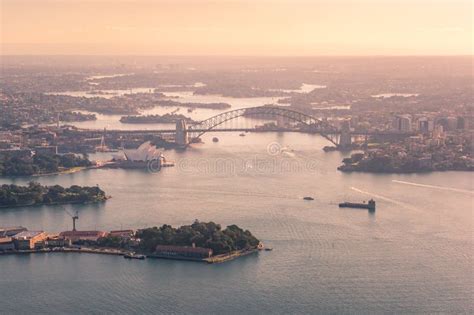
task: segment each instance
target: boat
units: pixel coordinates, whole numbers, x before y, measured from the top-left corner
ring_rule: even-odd
[[[375,211],[376,207],[376,204],[374,200],[372,199],[367,203],[357,203],[347,202],[339,203],[339,207],[342,208],[352,208],[367,209],[370,211]]]
[[[214,142],[219,142],[219,139],[217,137],[213,137],[212,140]]]
[[[246,136],[245,133],[241,133],[238,135],[242,137]]]
[[[307,200],[311,201],[315,199],[314,198],[309,196],[307,196],[302,199]]]
[[[128,254],[124,254],[124,258],[127,259],[134,259],[143,260],[147,257],[146,256],[141,254],[130,253]]]
[[[264,250],[267,251],[271,251],[274,249],[270,247],[265,247]]]

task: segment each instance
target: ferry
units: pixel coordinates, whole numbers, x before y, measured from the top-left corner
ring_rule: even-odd
[[[134,259],[143,260],[147,257],[144,255],[132,253],[128,253],[130,254],[124,254],[124,258],[127,259]]]

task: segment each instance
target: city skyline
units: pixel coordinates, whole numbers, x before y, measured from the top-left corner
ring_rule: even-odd
[[[474,314],[472,269],[474,173],[474,121],[472,31],[472,0],[0,0],[0,254],[1,314],[439,314]]]

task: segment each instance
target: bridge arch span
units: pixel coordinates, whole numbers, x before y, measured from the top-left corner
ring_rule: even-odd
[[[228,121],[242,117],[263,116],[268,117],[284,117],[291,121],[302,123],[308,128],[308,131],[318,133],[320,134],[329,141],[337,146],[339,129],[325,121],[304,113],[283,107],[277,106],[260,106],[258,107],[253,107],[237,109],[225,112],[214,116],[202,121],[197,124],[188,127],[188,132],[195,134],[194,138],[198,138],[207,132],[223,124]]]

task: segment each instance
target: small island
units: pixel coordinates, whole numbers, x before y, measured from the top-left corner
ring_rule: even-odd
[[[104,191],[97,186],[80,186],[74,185],[68,188],[65,188],[59,185],[49,186],[43,186],[36,182],[30,182],[27,186],[9,185],[5,184],[0,187],[0,208],[5,208],[29,206],[68,204],[81,204],[102,202],[108,199]]]
[[[75,229],[75,220],[80,219],[77,213],[73,218],[73,230],[56,233],[50,233],[42,231],[28,231],[23,227],[18,227],[7,229],[0,228],[0,237],[9,236],[5,241],[10,243],[4,250],[0,250],[0,254],[16,254],[74,252],[113,255],[118,255],[131,259],[138,259],[153,258],[183,260],[211,263],[220,263],[258,252],[264,248],[262,243],[247,230],[242,229],[236,225],[231,225],[222,230],[220,225],[213,222],[201,222],[197,220],[190,225],[185,225],[175,229],[171,225],[134,230],[93,231],[89,230],[83,231]]]
[[[135,116],[125,116],[121,117],[120,122],[123,123],[139,124],[164,123],[175,123],[179,120],[183,120],[190,124],[195,124],[196,122],[190,118],[185,116],[181,114],[166,114],[162,115],[157,115]]]
[[[130,250],[137,255],[145,255],[146,257],[197,261],[204,261],[210,263],[215,263],[222,262],[253,253],[257,251],[260,243],[258,239],[254,237],[250,231],[242,229],[236,225],[231,225],[222,230],[220,225],[213,222],[200,222],[197,220],[192,224],[175,228],[169,225],[164,225],[160,227],[154,227],[137,230],[133,237],[125,239],[113,233],[107,235],[98,239],[95,245],[104,248],[111,248],[125,250]],[[81,244],[90,244],[90,242],[78,242]]]
[[[139,249],[145,253],[159,257],[166,258],[169,256],[168,250],[174,247],[200,248],[210,253],[209,257],[255,250],[261,241],[254,237],[250,231],[242,229],[236,225],[231,225],[222,230],[221,225],[212,222],[200,222],[196,220],[192,225],[185,225],[178,228],[174,228],[169,225],[164,225],[158,228],[156,227],[140,230],[136,234],[141,240]]]
[[[0,157],[0,176],[24,176],[43,175],[56,174],[64,172],[68,172],[74,169],[80,169],[92,167],[93,163],[85,156],[80,156],[73,154],[65,154],[61,155],[55,154],[49,154],[37,153],[34,155],[29,154],[21,155],[9,155]]]

